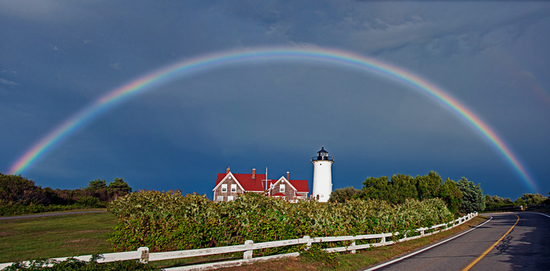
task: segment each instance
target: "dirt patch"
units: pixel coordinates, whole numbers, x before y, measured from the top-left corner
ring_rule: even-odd
[[[7,232],[0,232],[0,237],[4,237],[9,236],[11,235]]]

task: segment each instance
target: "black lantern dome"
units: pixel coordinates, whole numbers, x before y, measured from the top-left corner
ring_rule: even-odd
[[[318,155],[311,158],[312,162],[315,161],[325,160],[326,161],[334,161],[333,158],[334,157],[329,156],[327,151],[324,149],[324,145],[321,150],[317,152]]]

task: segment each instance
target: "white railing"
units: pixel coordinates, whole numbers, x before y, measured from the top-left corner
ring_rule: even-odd
[[[478,212],[474,212],[459,218],[451,222],[437,225],[427,228],[420,228],[415,230],[421,234],[407,237],[407,233],[401,234],[404,237],[396,241],[388,241],[387,238],[394,236],[399,236],[400,232],[349,236],[313,237],[305,236],[302,238],[259,243],[255,243],[251,240],[248,240],[242,245],[186,250],[166,252],[160,252],[150,253],[148,247],[142,247],[135,251],[101,254],[97,262],[101,263],[128,260],[138,260],[144,263],[151,261],[169,260],[221,254],[239,252],[243,252],[243,259],[178,267],[169,268],[163,269],[172,271],[187,270],[204,270],[222,267],[238,266],[244,264],[256,261],[263,261],[281,258],[300,256],[298,252],[253,258],[253,250],[298,245],[306,245],[307,250],[313,243],[336,242],[340,242],[344,241],[351,242],[348,246],[323,249],[329,253],[349,251],[354,254],[357,250],[394,244],[395,243],[419,238],[450,229],[462,224],[477,216]],[[93,255],[85,255],[83,256],[57,258],[49,259],[55,261],[62,261],[73,258],[83,261],[90,261]],[[363,240],[379,239],[380,242],[356,245],[356,241]],[[14,263],[1,263],[0,270],[13,264]],[[28,261],[24,264],[30,264]]]

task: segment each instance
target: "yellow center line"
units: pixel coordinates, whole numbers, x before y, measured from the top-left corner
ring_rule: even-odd
[[[514,225],[498,240],[490,247],[485,251],[484,251],[482,255],[481,255],[472,262],[461,271],[466,271],[470,269],[478,262],[490,252],[504,237],[510,233],[520,220],[519,216],[516,215],[517,219]]]

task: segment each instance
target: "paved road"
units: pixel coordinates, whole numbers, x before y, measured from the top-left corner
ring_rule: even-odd
[[[73,212],[69,212],[49,213],[43,213],[28,215],[13,216],[5,217],[0,217],[0,220],[5,220],[22,219],[27,218],[46,217],[52,216],[69,215],[77,214],[92,213],[101,213],[106,211],[71,211]]]
[[[364,270],[405,270],[409,271],[418,270],[463,270],[470,266],[472,271],[483,270],[550,270],[550,217],[535,213],[520,212],[516,213],[501,213],[483,214],[493,218],[481,226],[459,237],[400,261],[382,267],[376,266]],[[502,240],[477,262],[472,266],[473,262],[481,256],[502,237]],[[509,231],[511,232],[504,236]]]

